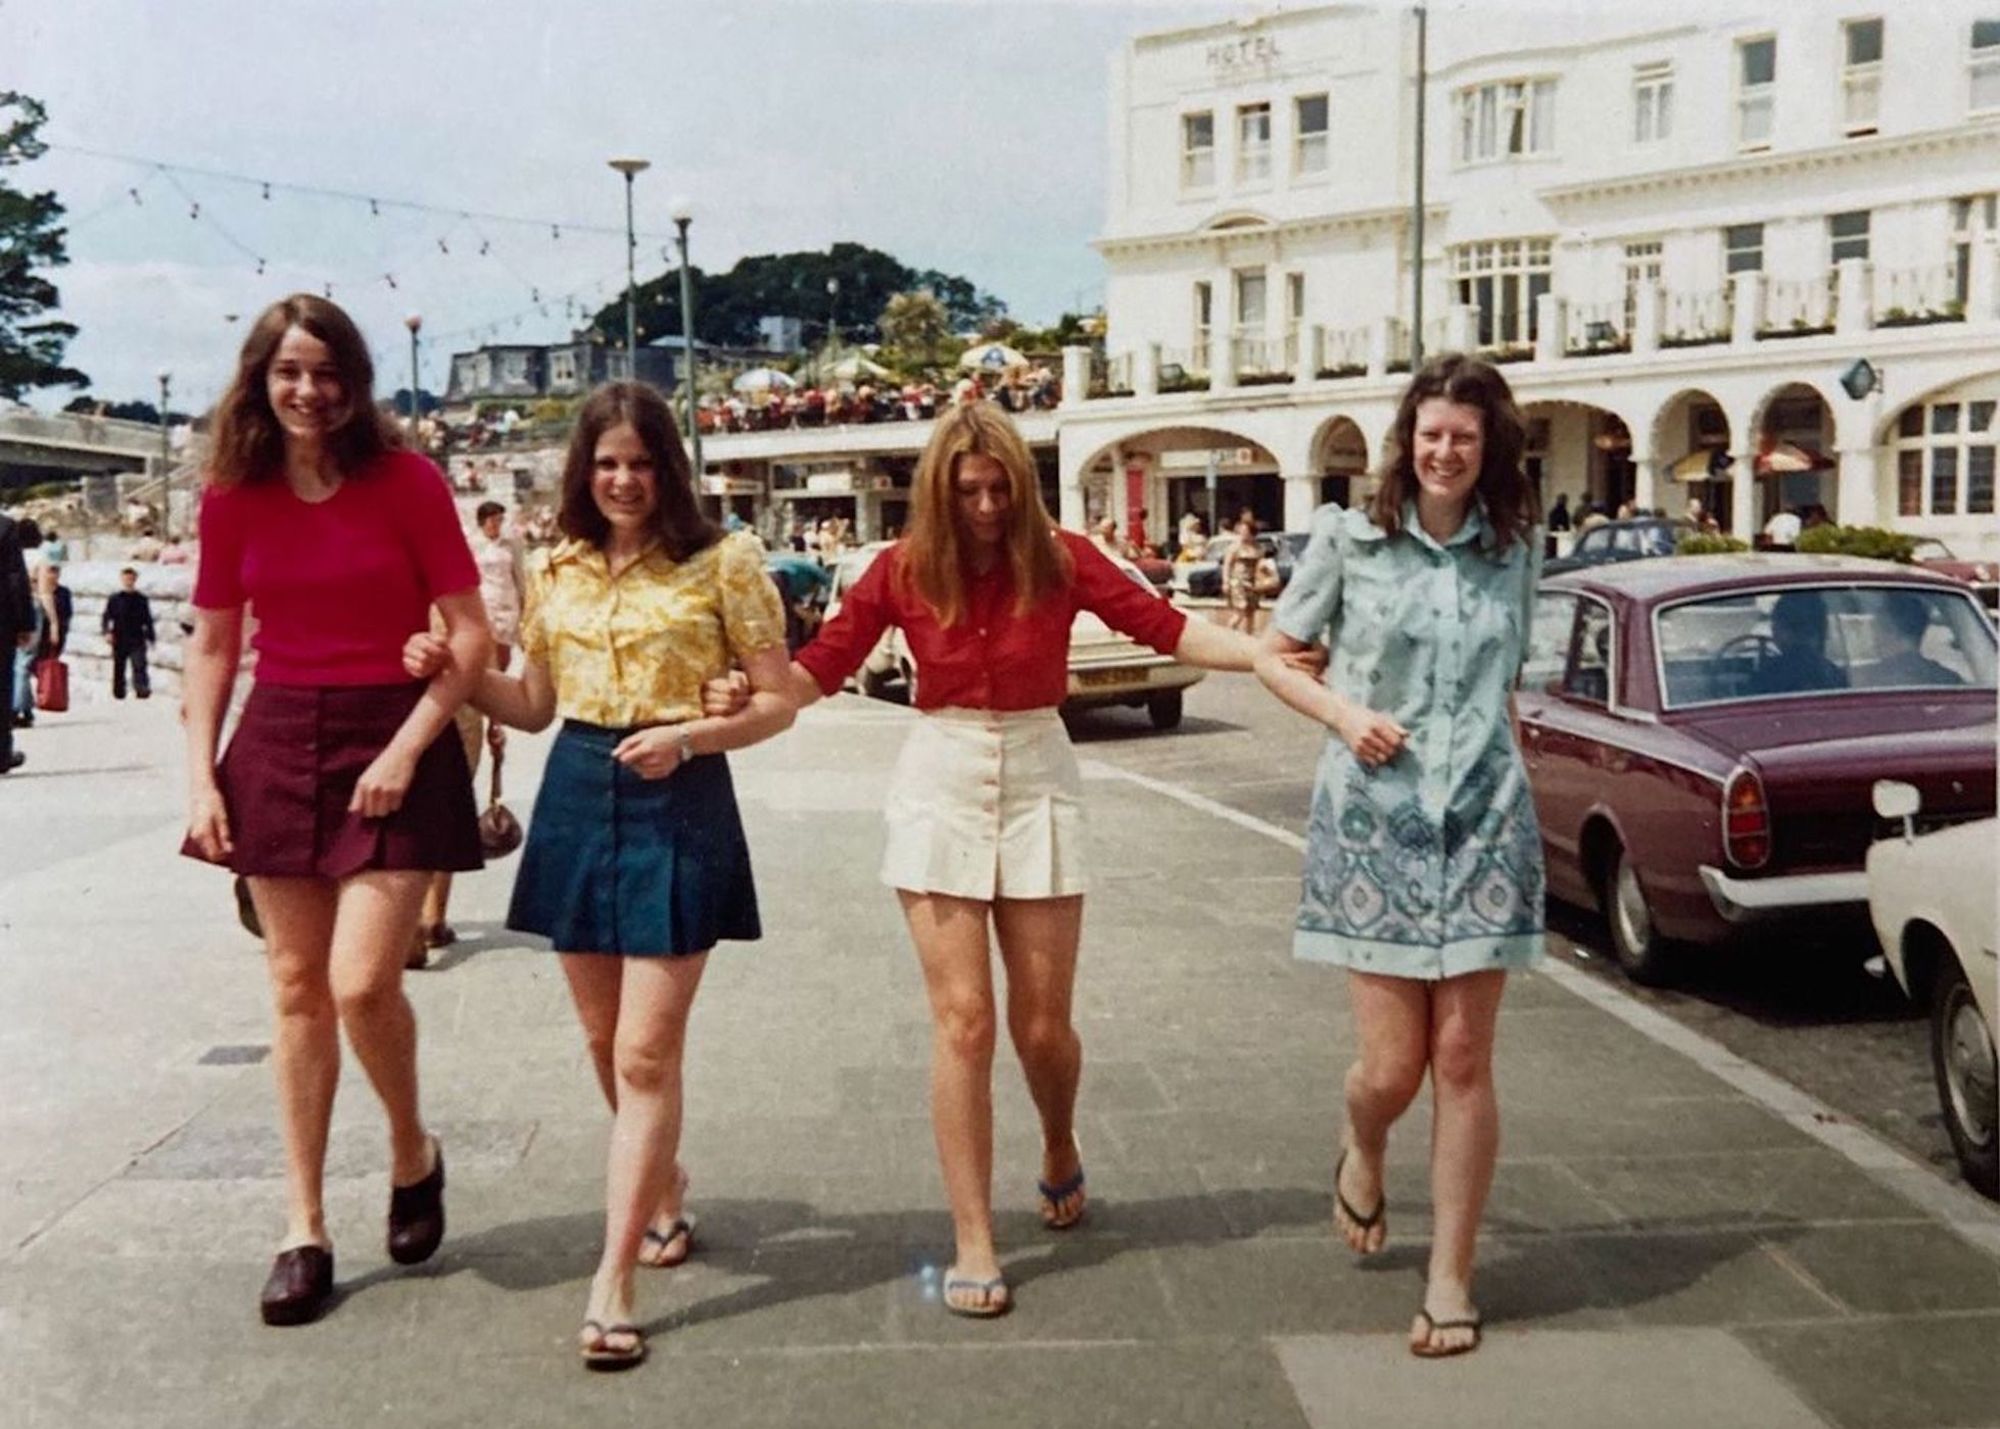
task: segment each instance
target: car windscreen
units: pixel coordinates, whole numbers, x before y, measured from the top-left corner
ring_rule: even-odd
[[[1996,642],[1993,628],[1968,596],[1927,587],[1874,585],[1785,588],[1722,594],[1668,606],[1655,614],[1655,637],[1666,707],[1678,709],[1743,700],[1895,689],[1996,689]]]

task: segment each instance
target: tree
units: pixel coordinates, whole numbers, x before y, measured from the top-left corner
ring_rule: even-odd
[[[935,361],[938,348],[952,337],[950,316],[944,304],[927,290],[895,293],[882,310],[877,323],[883,342],[901,353],[919,357],[927,364]]]
[[[52,192],[27,194],[5,181],[4,170],[39,158],[47,148],[37,135],[46,115],[41,103],[14,91],[0,92],[0,397],[19,399],[25,391],[46,386],[87,386],[87,376],[63,364],[64,347],[78,333],[74,324],[42,316],[59,306],[59,289],[36,271],[66,264],[65,230],[58,224],[65,210]]]

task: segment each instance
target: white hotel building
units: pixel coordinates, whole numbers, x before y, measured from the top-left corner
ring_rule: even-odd
[[[1790,0],[1732,11],[1668,5],[1649,15],[1436,13],[1429,24],[1422,277],[1425,351],[1475,350],[1501,362],[1527,414],[1542,493],[1679,509],[1697,493],[1737,535],[1753,532],[1778,505],[1824,504],[1837,520],[1940,536],[1962,555],[2000,556],[1994,457],[2000,438],[2000,4],[1937,0],[1891,7]],[[1144,511],[1156,540],[1184,509],[1205,510],[1211,470],[1224,514],[1248,504],[1265,522],[1298,529],[1322,499],[1354,499],[1381,452],[1411,348],[1416,22],[1409,12],[1338,5],[1138,38],[1112,61],[1109,213],[1097,247],[1108,267],[1106,362],[1066,353],[1066,402],[1056,418],[1062,520]],[[1878,385],[1852,397],[1840,379],[1864,358]]]

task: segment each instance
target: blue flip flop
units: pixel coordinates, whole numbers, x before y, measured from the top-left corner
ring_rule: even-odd
[[[1087,1209],[1087,1201],[1077,1206],[1073,1214],[1065,1218],[1061,1216],[1060,1207],[1063,1202],[1083,1190],[1085,1185],[1085,1174],[1080,1166],[1074,1175],[1057,1185],[1037,1180],[1037,1189],[1043,1201],[1042,1216],[1046,1228],[1057,1231],[1071,1229],[1083,1220]]]

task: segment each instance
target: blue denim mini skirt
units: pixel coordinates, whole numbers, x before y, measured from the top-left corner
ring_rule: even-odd
[[[722,940],[751,941],[762,935],[749,853],[725,756],[698,756],[663,779],[646,779],[612,759],[612,752],[631,731],[565,720],[551,752],[535,802],[507,919],[507,928],[548,937],[557,951],[669,957],[704,952]]]

